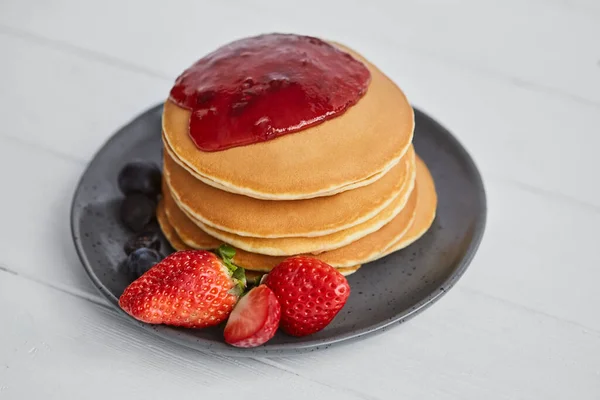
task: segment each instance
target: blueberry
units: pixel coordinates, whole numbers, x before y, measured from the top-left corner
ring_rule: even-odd
[[[157,251],[153,249],[145,248],[139,248],[131,253],[124,262],[124,268],[136,279],[150,269],[154,265],[162,260],[163,256]]]
[[[127,255],[140,248],[146,248],[153,249],[159,251],[161,246],[159,234],[155,231],[149,231],[147,230],[137,235],[128,240],[124,246],[124,250]]]
[[[142,194],[131,194],[124,199],[121,205],[120,214],[121,219],[125,226],[134,232],[141,232],[154,219],[155,215],[156,205],[155,201]]]
[[[156,219],[153,219],[144,229],[143,231],[146,232],[151,233],[155,233],[162,232],[158,223]]]
[[[155,199],[160,194],[161,190],[161,172],[158,166],[151,162],[139,161],[135,161],[125,165],[118,175],[118,185],[123,194],[128,195],[136,193],[144,194]]]

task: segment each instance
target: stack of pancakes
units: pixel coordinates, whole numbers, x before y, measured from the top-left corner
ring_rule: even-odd
[[[287,257],[300,254],[309,254],[326,262],[347,275],[355,271],[362,265],[403,248],[420,238],[430,227],[435,216],[437,199],[434,183],[426,166],[413,149],[414,113],[403,92],[377,68],[352,50],[341,47],[369,67],[371,78],[367,92],[358,102],[341,115],[314,126],[264,142],[213,152],[204,152],[196,147],[189,135],[190,112],[169,100],[165,103],[163,117],[164,162],[163,195],[157,213],[162,230],[175,249],[214,249],[225,243],[237,249],[233,262],[248,270],[267,272]]]

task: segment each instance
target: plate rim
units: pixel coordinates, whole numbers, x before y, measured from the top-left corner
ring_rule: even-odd
[[[448,292],[462,276],[473,260],[484,236],[487,220],[487,197],[483,178],[473,158],[459,140],[446,128],[421,109],[413,106],[415,115],[425,119],[447,138],[456,150],[457,155],[472,178],[474,186],[478,194],[480,213],[473,226],[472,238],[453,271],[432,292],[415,303],[411,308],[402,310],[392,317],[364,328],[338,334],[330,338],[309,340],[299,343],[267,344],[257,347],[245,349],[230,346],[225,343],[201,338],[186,340],[178,333],[172,332],[178,328],[161,325],[146,324],[131,317],[119,307],[117,298],[100,280],[93,271],[90,261],[83,247],[77,218],[79,214],[76,203],[82,189],[84,181],[97,157],[113,141],[126,134],[128,127],[147,115],[158,112],[162,108],[164,103],[160,103],[143,111],[115,131],[98,149],[87,164],[76,185],[71,202],[70,216],[71,236],[79,259],[92,283],[117,311],[142,328],[153,333],[161,338],[197,351],[243,357],[296,354],[329,348],[333,345],[347,344],[371,335],[384,332],[392,326],[405,322],[434,304]]]

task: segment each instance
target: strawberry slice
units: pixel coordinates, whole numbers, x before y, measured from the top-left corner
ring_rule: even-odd
[[[253,347],[261,345],[265,343],[273,337],[278,327],[281,313],[280,305],[273,291],[264,284],[254,288],[241,298],[231,313],[224,331],[224,337],[226,342],[231,345],[238,347]]]

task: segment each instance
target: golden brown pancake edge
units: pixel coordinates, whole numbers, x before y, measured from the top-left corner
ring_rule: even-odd
[[[394,199],[407,189],[415,174],[415,156],[412,146],[398,165],[394,167],[382,178],[370,185],[332,196],[309,199],[276,201],[262,200],[218,190],[197,180],[175,162],[166,151],[164,157],[164,175],[170,191],[180,208],[196,220],[215,229],[241,236],[268,238],[324,236],[356,226],[374,217],[392,203]]]
[[[164,206],[164,202],[161,201],[157,208],[157,219],[160,227],[166,239],[176,251],[192,250],[193,248],[185,244],[171,225],[167,217]],[[252,258],[250,254],[249,258],[238,257],[240,251],[236,249],[237,260],[234,256],[234,262],[246,270],[246,277],[249,279],[255,279],[263,273],[270,271],[274,266],[267,268],[258,268],[248,264],[246,261]],[[351,275],[359,269],[362,265],[351,265],[353,266],[339,267],[335,268],[345,276]]]
[[[313,256],[322,260],[335,267],[342,267],[365,263],[380,258],[381,254],[408,231],[416,217],[416,213],[419,196],[419,188],[415,187],[408,202],[400,214],[379,230],[337,250],[323,252]],[[204,249],[207,241],[215,240],[200,228],[187,217],[183,211],[179,209],[167,191],[164,196],[165,203],[170,210],[171,222],[184,242],[191,247],[197,247],[200,242]],[[255,269],[268,270],[284,260],[285,256],[269,256],[238,250],[234,259],[242,265],[248,265]],[[220,242],[212,244],[215,248]]]

